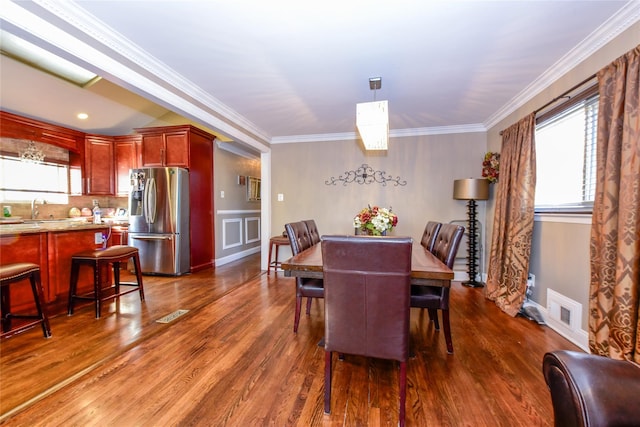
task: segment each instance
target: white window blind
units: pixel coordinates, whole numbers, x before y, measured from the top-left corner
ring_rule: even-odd
[[[578,96],[566,104],[539,118],[536,128],[536,146],[537,176],[535,206],[537,212],[565,212],[569,211],[586,212],[591,210],[595,194],[598,97],[596,90],[592,89],[582,96]]]

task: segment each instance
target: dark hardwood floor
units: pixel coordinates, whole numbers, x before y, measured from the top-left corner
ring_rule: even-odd
[[[149,426],[181,425],[243,426],[386,426],[397,425],[398,363],[348,356],[342,362],[335,359],[332,410],[330,415],[323,414],[324,350],[317,345],[323,335],[323,301],[314,301],[311,316],[302,316],[298,334],[293,334],[294,279],[260,271],[258,254],[234,263],[177,278],[145,276],[146,301],[141,304],[137,294],[129,294],[103,307],[103,318],[95,320],[92,305],[80,306],[72,317],[64,315],[50,319],[54,337],[44,340],[39,327],[0,342],[0,424],[22,426],[86,425]],[[466,288],[454,282],[451,298],[451,319],[455,354],[447,355],[443,334],[434,330],[426,312],[412,309],[411,343],[415,357],[408,362],[407,426],[552,426],[551,401],[540,369],[544,352],[556,349],[580,349],[553,331],[520,317],[510,318],[483,297],[483,288]],[[168,324],[156,323],[157,319],[183,308],[190,311]]]

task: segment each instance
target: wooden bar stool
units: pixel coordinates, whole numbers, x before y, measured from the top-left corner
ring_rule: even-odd
[[[268,274],[270,274],[270,269],[272,265],[276,274],[278,267],[282,264],[278,260],[278,254],[279,246],[284,245],[290,245],[288,237],[280,236],[277,236],[270,238],[270,242],[268,260]],[[272,262],[272,250],[275,245],[275,258]]]
[[[10,336],[38,324],[42,324],[41,325],[45,339],[51,336],[51,330],[47,315],[43,305],[44,299],[42,286],[40,278],[40,269],[37,264],[29,263],[14,263],[0,266],[0,296],[2,316],[2,333],[0,337]],[[31,286],[35,303],[37,314],[19,314],[11,313],[10,294],[10,284],[29,279]],[[34,320],[11,330],[11,320],[14,318],[32,319]]]
[[[133,292],[139,291],[141,301],[144,301],[144,291],[139,259],[139,253],[137,248],[124,245],[117,245],[103,249],[89,250],[74,254],[72,260],[68,306],[68,314],[72,316],[75,300],[94,300],[96,318],[101,318],[101,302],[110,299],[116,299],[123,295]],[[77,296],[77,284],[81,265],[87,265],[93,268],[94,276],[94,291],[87,294]],[[120,282],[120,264],[128,262],[132,258],[137,282]],[[114,283],[108,287],[102,287],[103,279],[103,271],[108,271],[109,264],[113,266]],[[123,291],[120,291],[120,286],[126,286],[134,288]]]

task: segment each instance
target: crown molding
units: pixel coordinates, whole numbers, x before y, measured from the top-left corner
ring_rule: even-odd
[[[456,125],[446,126],[415,128],[398,129],[390,131],[390,137],[405,137],[426,136],[431,135],[452,134],[485,132],[487,130],[483,124],[479,123],[475,124]]]
[[[510,101],[488,118],[484,125],[486,129],[490,129],[533,98],[583,61],[631,26],[640,20],[640,1],[631,0],[616,13],[575,47],[549,68]]]
[[[389,138],[397,138],[436,135],[484,132],[487,130],[482,124],[471,124],[469,125],[460,125],[433,127],[397,129],[389,131]],[[284,136],[279,136],[271,138],[271,144],[297,143],[314,142],[343,141],[349,141],[359,139],[358,134],[354,132],[347,132],[345,133],[319,134]]]
[[[354,140],[358,138],[356,132],[346,132],[344,133],[311,134],[284,136],[276,136],[271,138],[271,144],[301,143],[312,142],[346,141]]]
[[[245,158],[253,160],[260,160],[260,155],[256,154],[238,146],[237,144],[228,142],[224,142],[216,140],[217,147],[223,150]]]

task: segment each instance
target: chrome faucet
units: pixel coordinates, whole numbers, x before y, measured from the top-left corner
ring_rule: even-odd
[[[34,198],[31,202],[31,219],[37,219],[39,212],[37,209],[37,204],[36,206],[37,199]]]
[[[37,208],[37,204],[36,204],[38,200],[39,199],[35,198],[31,201],[31,219],[37,219],[39,215],[39,212]],[[46,200],[42,200],[42,204],[47,204],[47,202]]]

